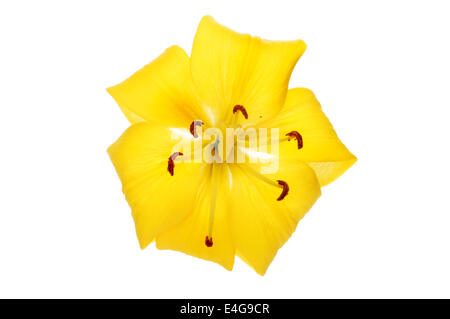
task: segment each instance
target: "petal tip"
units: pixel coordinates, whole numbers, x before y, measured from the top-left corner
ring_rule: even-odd
[[[111,95],[115,100],[115,93],[114,95],[115,87],[116,86],[111,86],[105,89],[109,95]]]
[[[176,53],[180,54],[183,58],[189,58],[189,57],[185,50],[179,46],[177,45],[173,45],[169,47],[165,50],[165,53]]]
[[[145,239],[141,237],[143,236],[139,236],[139,235],[137,236],[140,249],[143,250],[153,241],[150,240],[143,240]]]
[[[111,158],[112,150],[113,145],[110,145],[106,150],[107,153],[110,158]]]
[[[299,50],[301,51],[301,55],[302,54],[306,51],[307,47],[306,43],[302,40],[300,39],[296,39],[298,40],[294,40],[294,41],[299,48]]]
[[[264,277],[270,265],[270,264],[265,267],[260,268],[256,268],[252,266],[251,266],[253,269],[259,276]]]
[[[286,42],[291,44],[290,45],[295,49],[293,50],[294,54],[293,56],[296,60],[297,61],[302,57],[307,48],[307,47],[306,43],[302,40],[300,39],[296,39],[298,40],[288,41]]]
[[[215,19],[210,15],[205,15],[205,17],[204,15],[200,21],[200,24],[204,22],[215,22],[217,23]]]

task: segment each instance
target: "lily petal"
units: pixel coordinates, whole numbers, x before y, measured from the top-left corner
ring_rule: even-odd
[[[320,105],[312,91],[304,88],[295,88],[288,91],[286,101],[284,106],[280,113],[270,123],[271,127],[279,127],[280,139],[285,137],[286,134],[294,130],[299,132],[303,139],[303,146],[299,151],[296,141],[287,142],[287,141],[280,143],[280,156],[290,156],[306,162],[313,168],[317,175],[321,186],[325,186],[336,179],[355,163],[357,159],[345,146],[338,137],[330,122],[322,110]]]
[[[168,159],[174,152],[174,143],[170,143],[175,133],[168,128],[152,125],[148,122],[142,122],[133,125],[125,131],[121,137],[108,148],[108,152],[123,185],[123,192],[132,210],[132,215],[135,221],[136,231],[141,248],[144,248],[155,239],[158,234],[183,220],[192,211],[194,204],[192,199],[195,195],[200,181],[200,164],[194,163],[185,163],[175,160],[174,173],[172,177],[168,171]]]
[[[117,102],[124,114],[132,124],[143,121],[151,121],[163,125],[168,125],[174,127],[188,127],[192,120],[202,118],[202,111],[200,105],[193,91],[189,62],[189,58],[183,49],[177,46],[172,46],[152,62],[118,85],[108,88],[107,90]]]
[[[253,268],[259,275],[264,275],[278,250],[289,238],[296,228],[298,222],[312,206],[321,194],[319,182],[313,170],[306,164],[296,159],[280,158],[279,172],[260,176],[256,165],[252,167],[250,165],[232,166],[233,183],[231,201],[231,221],[233,238],[238,256]],[[278,179],[288,183],[289,190],[286,196],[281,200],[277,200],[282,192],[281,188],[269,182],[276,184]]]
[[[231,236],[229,225],[229,205],[227,201],[229,192],[228,183],[228,175],[227,168],[223,165],[206,165],[201,175],[204,176],[204,182],[200,187],[195,202],[195,206],[191,214],[182,222],[159,235],[156,240],[156,247],[159,249],[169,249],[179,251],[200,258],[218,263],[228,270],[232,270],[234,262],[235,251]],[[205,239],[209,234],[209,228],[212,224],[212,231],[211,235],[213,244],[210,248],[205,245]],[[214,217],[211,225],[211,209],[213,210]],[[213,208],[211,208],[211,201],[214,198]],[[216,192],[215,196],[212,194]]]
[[[200,23],[194,40],[191,57],[191,67],[193,80],[199,95],[206,106],[210,108],[215,119],[215,123],[228,122],[233,115],[232,110],[235,105],[243,105],[247,111],[249,119],[247,123],[253,123],[276,114],[282,108],[285,98],[291,73],[296,63],[307,47],[302,40],[290,41],[270,41],[235,32],[219,24],[211,16],[205,16]],[[239,121],[245,121],[240,116]]]

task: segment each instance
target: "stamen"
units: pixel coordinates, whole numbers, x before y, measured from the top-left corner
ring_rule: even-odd
[[[207,247],[211,247],[213,246],[213,242],[212,237],[206,236],[205,240],[205,244]]]
[[[239,105],[235,105],[233,109],[233,114],[234,114],[238,111],[240,111],[243,115],[246,118],[244,119],[248,119],[248,114],[245,108],[243,107],[245,106]]]
[[[213,243],[212,238],[212,234],[214,222],[215,213],[216,207],[216,203],[218,188],[218,178],[217,176],[218,172],[217,173],[218,168],[217,165],[212,164],[211,167],[211,184],[212,190],[210,203],[209,216],[208,234],[205,239],[205,245],[208,247],[212,247]]]
[[[277,180],[277,183],[274,181],[259,173],[255,170],[252,168],[248,166],[244,169],[240,166],[237,166],[242,169],[244,173],[246,172],[250,172],[251,174],[259,179],[264,182],[268,184],[276,187],[280,187],[280,185],[283,189],[281,195],[277,198],[277,202],[283,200],[288,193],[289,192],[289,188],[288,184],[284,181],[280,180]]]
[[[195,137],[193,138],[197,138],[198,137],[198,133],[197,135],[195,128],[197,126],[201,126],[203,124],[202,121],[198,120],[194,120],[190,125],[190,133]]]
[[[174,159],[176,159],[176,157],[181,156],[184,154],[180,152],[175,152],[169,157],[168,162],[168,170],[171,176],[175,175],[174,174],[174,168],[175,164],[174,163]]]
[[[246,166],[245,169],[239,165],[238,167],[245,173],[249,172],[250,173],[255,177],[268,184],[272,186],[279,187],[279,184],[274,181],[275,180],[270,179],[265,176],[261,174],[250,166]]]
[[[303,146],[303,141],[302,137],[299,132],[295,131],[292,131],[286,134],[287,137],[288,135],[288,141],[290,141],[290,138],[295,138],[297,141],[297,145],[298,149],[301,149]]]
[[[289,191],[289,187],[287,183],[286,182],[281,180],[277,180],[278,184],[282,186],[283,188],[282,192],[278,198],[277,201],[281,201],[287,195]]]

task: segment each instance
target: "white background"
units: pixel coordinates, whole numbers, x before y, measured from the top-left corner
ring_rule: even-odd
[[[0,297],[74,297],[221,298],[410,297],[450,297],[450,264],[449,153],[450,78],[449,5],[444,1],[292,1],[226,1],[121,1],[8,1],[0,5]],[[198,23],[205,13],[233,29],[271,39],[303,39],[309,47],[292,75],[290,87],[308,87],[314,91],[342,140],[360,160],[333,184],[323,189],[323,195],[299,225],[295,234],[280,251],[265,276],[261,277],[238,259],[231,273],[212,263],[171,251],[159,251],[152,245],[143,251],[139,249],[129,208],[122,195],[120,183],[105,150],[127,128],[128,123],[105,88],[121,81],[156,57],[169,45],[178,44],[189,53]]]

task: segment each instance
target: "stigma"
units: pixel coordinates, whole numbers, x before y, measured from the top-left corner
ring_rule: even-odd
[[[298,149],[301,149],[303,146],[303,141],[302,137],[298,131],[292,131],[286,134],[287,138],[288,136],[288,140],[289,142],[291,138],[295,138],[297,141],[297,145]]]
[[[172,177],[174,174],[174,168],[175,166],[174,159],[176,159],[176,157],[181,156],[184,154],[180,152],[175,152],[169,157],[168,162],[168,171]]]
[[[205,240],[205,244],[207,247],[211,247],[213,246],[213,242],[212,237],[206,236]]]

